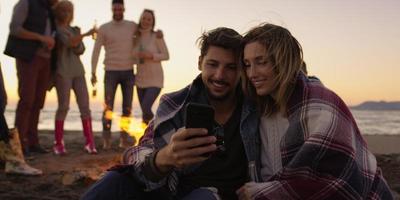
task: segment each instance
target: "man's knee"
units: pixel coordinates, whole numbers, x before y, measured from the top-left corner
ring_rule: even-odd
[[[133,177],[128,174],[128,172],[124,172],[122,173],[114,171],[110,171],[100,180],[91,187],[81,198],[81,200],[107,200],[111,199],[116,200],[129,200],[134,199],[138,200],[153,199],[170,199],[170,193],[162,189],[154,190],[156,191],[146,192],[144,190],[144,186],[139,183],[140,182],[135,181]]]
[[[219,197],[217,193],[217,191],[213,191],[213,189],[205,188],[199,188],[192,191],[184,197],[183,196],[183,200],[215,200],[219,199]]]
[[[100,200],[105,199],[103,200],[110,199],[126,199],[128,198],[124,198],[125,194],[129,192],[132,190],[127,190],[126,193],[123,191],[127,188],[131,188],[133,189],[136,187],[133,180],[129,180],[130,178],[128,175],[113,171],[110,171],[101,179],[92,186],[81,198],[81,200]]]

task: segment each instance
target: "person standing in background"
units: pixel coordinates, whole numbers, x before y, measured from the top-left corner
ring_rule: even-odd
[[[84,74],[85,74],[84,67],[79,56],[84,53],[85,49],[82,39],[87,36],[91,36],[96,30],[92,29],[87,32],[81,35],[79,27],[71,27],[71,23],[73,19],[74,8],[72,3],[67,0],[63,0],[55,5],[55,16],[57,27],[57,48],[58,54],[56,76],[55,81],[55,85],[57,93],[58,103],[58,108],[56,113],[55,126],[55,140],[53,150],[56,155],[61,155],[66,153],[63,140],[63,129],[64,121],[68,112],[71,88],[74,91],[81,115],[83,131],[86,141],[84,148],[84,150],[91,154],[97,153],[93,137],[92,126],[91,113],[89,105],[89,96],[86,82]]]
[[[139,102],[142,110],[142,121],[147,125],[154,115],[151,109],[153,104],[160,93],[163,83],[164,77],[161,62],[169,59],[169,55],[167,47],[163,38],[158,38],[156,32],[154,31],[155,19],[154,11],[146,9],[142,12],[139,22],[139,27],[135,33],[133,42],[134,46],[133,55],[136,59],[137,63],[136,84]]]
[[[8,142],[8,127],[6,123],[5,124],[5,119],[3,113],[4,115],[6,104],[7,106],[7,94],[5,89],[3,77],[1,69],[1,63],[0,66],[0,109],[1,119],[0,121],[4,121],[3,123],[0,123],[0,140],[3,141],[3,140],[7,142]]]
[[[7,103],[7,94],[5,89],[4,84],[1,68],[1,63],[0,65],[0,160],[5,161],[5,173],[8,174],[31,175],[41,175],[42,171],[34,168],[28,165],[25,161],[24,157],[22,153],[21,145],[19,139],[16,129],[9,130],[4,114]]]
[[[19,130],[19,132],[24,154],[30,155],[30,152],[45,153],[49,152],[40,146],[38,136],[38,123],[40,111],[43,107],[50,78],[51,68],[55,69],[55,52],[53,48],[55,45],[55,41],[52,35],[55,33],[55,26],[51,6],[58,0],[38,0],[34,1],[26,0],[19,0],[14,8],[12,18],[10,25],[10,32],[4,53],[16,59],[16,64],[18,80],[18,93],[20,98],[17,107],[15,121],[15,125]]]
[[[131,21],[124,20],[124,12],[125,10],[123,0],[113,0],[112,4],[113,20],[101,26],[98,31],[92,55],[92,74],[91,81],[94,86],[97,82],[96,71],[101,47],[104,46],[105,52],[105,57],[104,61],[105,69],[104,85],[105,91],[104,95],[105,101],[105,106],[102,119],[103,127],[103,148],[107,149],[111,148],[111,135],[112,113],[114,105],[114,100],[117,87],[119,84],[121,87],[123,100],[122,105],[122,117],[126,122],[125,126],[129,127],[129,118],[131,115],[131,111],[133,96],[133,90],[135,78],[133,68],[134,60],[131,52],[133,51],[133,35],[137,29],[137,24]],[[128,133],[121,128],[120,135],[120,147],[124,148],[129,146],[128,137]]]

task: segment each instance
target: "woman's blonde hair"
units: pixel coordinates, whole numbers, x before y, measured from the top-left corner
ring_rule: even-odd
[[[135,32],[133,38],[133,46],[136,46],[138,43],[140,39],[141,35],[139,28],[140,29],[142,25],[142,18],[143,14],[147,12],[147,13],[151,14],[151,15],[153,18],[153,23],[151,28],[151,32],[154,32],[155,22],[156,21],[154,11],[150,9],[144,9],[140,17],[138,27]]]
[[[61,22],[67,22],[67,24],[70,24],[72,22],[74,13],[74,7],[71,1],[67,0],[62,0],[55,4],[54,8],[55,17],[56,21]],[[71,12],[70,15],[70,19],[67,19],[68,15],[67,16],[64,12],[60,12],[65,8],[70,8]],[[69,21],[66,21],[67,20]]]
[[[247,32],[242,41],[242,46],[241,63],[243,66],[243,51],[245,46],[250,43],[255,42],[262,44],[265,48],[267,55],[265,55],[268,60],[273,65],[275,87],[274,90],[274,98],[270,95],[264,96],[258,96],[254,87],[251,83],[246,75],[245,67],[243,70],[243,86],[246,94],[257,101],[262,114],[267,116],[279,111],[286,114],[286,107],[290,96],[295,86],[295,82],[303,64],[303,55],[302,48],[298,41],[291,34],[286,28],[272,24],[265,24],[254,28]]]

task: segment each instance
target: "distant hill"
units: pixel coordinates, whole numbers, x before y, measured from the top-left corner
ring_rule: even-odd
[[[351,109],[362,110],[400,110],[400,101],[390,102],[382,101],[376,102],[378,101],[366,101],[368,102],[364,102],[356,106],[352,106]]]

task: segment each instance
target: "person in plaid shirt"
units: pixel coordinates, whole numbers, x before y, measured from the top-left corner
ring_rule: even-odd
[[[138,145],[127,150],[123,156],[123,166],[118,166],[97,183],[83,196],[83,200],[96,199],[218,199],[237,199],[236,191],[252,177],[257,177],[256,161],[259,150],[254,148],[258,146],[256,141],[258,122],[255,107],[251,107],[243,97],[240,85],[240,74],[241,70],[238,64],[240,45],[242,36],[232,29],[226,28],[217,28],[202,35],[199,39],[201,53],[199,58],[198,67],[201,73],[190,85],[179,91],[162,95],[155,117],[150,123]],[[207,136],[207,129],[184,128],[184,121],[185,107],[190,102],[212,105],[215,110],[215,125],[222,132],[224,144],[217,151],[216,136]]]
[[[303,63],[303,54],[301,46],[287,29],[273,24],[264,24],[249,31],[244,37],[242,42],[243,46],[242,63],[245,76],[244,81],[245,93],[256,101],[261,118],[259,127],[261,144],[261,174],[262,182],[248,182],[237,191],[240,199],[372,199],[394,199],[392,195],[373,154],[368,150],[365,142],[350,111],[340,97],[326,87],[317,79],[310,79],[300,70]]]

